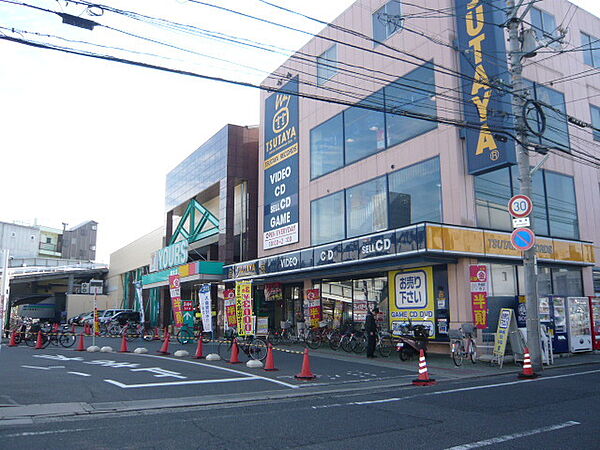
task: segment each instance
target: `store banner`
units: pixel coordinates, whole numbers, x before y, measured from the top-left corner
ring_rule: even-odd
[[[368,303],[366,299],[354,299],[353,304],[353,316],[355,322],[365,322],[366,320],[367,311],[368,307]]]
[[[495,340],[495,344],[493,352],[493,355],[500,358],[504,356],[510,328],[513,321],[513,310],[509,308],[502,308],[500,312]],[[516,323],[514,327],[516,330]]]
[[[200,311],[202,315],[202,323],[204,332],[212,332],[212,309],[211,288],[211,284],[203,284],[199,291],[199,301]]]
[[[256,335],[259,336],[267,336],[268,334],[268,317],[256,317]]]
[[[282,287],[281,283],[266,283],[264,290],[265,297],[265,301],[281,301],[283,298],[283,294]]]
[[[431,340],[435,338],[435,302],[432,267],[423,267],[400,271],[389,272],[388,277],[390,301],[390,328],[395,335],[401,334],[401,327],[410,324],[427,326]]]
[[[320,294],[320,289],[310,289],[306,291],[306,298],[308,309],[308,313],[311,327],[319,327],[319,323],[322,319],[322,314]]]
[[[134,282],[135,292],[135,294],[137,309],[140,313],[140,320],[143,325],[145,322],[145,314],[143,302],[143,285],[141,280]]]
[[[236,297],[234,289],[227,289],[223,291],[224,300],[225,318],[225,329],[237,327],[236,304]]]
[[[254,335],[253,305],[252,292],[252,281],[236,281],[236,317],[238,325],[238,335],[243,336]]]
[[[299,116],[298,77],[295,77],[280,89],[265,100],[264,140],[264,221],[263,246],[265,250],[299,242],[299,201]]]
[[[487,299],[488,295],[488,267],[485,265],[469,265],[470,277],[470,285],[473,323],[477,327],[475,328],[484,329],[488,328],[488,303]]]
[[[182,308],[181,294],[180,281],[180,274],[175,274],[173,275],[169,275],[169,281],[170,295],[172,304],[172,308],[174,320],[177,327],[182,327],[184,324],[184,320]]]
[[[335,301],[334,309],[333,314],[333,328],[339,328],[341,325],[343,310],[343,302],[341,301]]]

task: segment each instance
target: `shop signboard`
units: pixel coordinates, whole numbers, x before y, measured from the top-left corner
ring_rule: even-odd
[[[432,267],[422,267],[398,271],[389,272],[388,277],[390,301],[390,328],[395,335],[401,334],[400,327],[408,324],[417,325],[424,325],[429,331],[430,339],[435,339],[435,302]]]
[[[322,319],[322,315],[320,293],[320,289],[310,289],[306,291],[306,298],[308,309],[308,313],[311,327],[319,327],[319,323]]]
[[[503,358],[505,353],[507,341],[508,341],[510,328],[513,321],[513,310],[509,308],[502,308],[500,312],[493,353],[494,356],[498,358]],[[516,323],[515,326],[516,329]]]
[[[281,283],[266,283],[264,289],[265,301],[281,301],[283,298],[282,286]]]
[[[341,262],[343,254],[342,251],[342,243],[337,243],[337,244],[321,246],[314,249],[314,262],[315,266],[319,266]]]
[[[184,312],[188,312],[193,311],[193,301],[191,300],[182,300],[182,309]]]
[[[237,329],[240,336],[254,335],[253,305],[252,292],[252,281],[238,281],[236,284],[236,318],[238,326]]]
[[[299,238],[298,222],[299,214],[299,204],[298,200],[299,186],[299,116],[298,77],[295,77],[265,100],[264,155],[264,219],[263,248],[266,250],[298,242]]]
[[[396,236],[395,233],[386,233],[359,239],[359,259],[364,259],[379,256],[395,254],[396,250],[396,245],[395,240]]]
[[[235,289],[227,289],[223,291],[224,300],[225,318],[225,329],[237,327],[236,302]]]
[[[177,327],[182,327],[184,324],[181,296],[180,279],[180,274],[175,274],[173,275],[169,275],[169,279],[170,295],[172,304],[172,308],[174,320]]]
[[[473,322],[478,329],[487,329],[488,327],[488,269],[486,265],[469,265],[470,277],[470,284],[471,298]]]
[[[501,138],[496,131],[510,127],[511,103],[508,91],[494,88],[491,81],[509,84],[509,72],[507,68],[504,31],[501,26],[505,21],[504,12],[494,4],[496,0],[455,0],[460,67],[463,75],[463,99],[465,120],[471,126],[465,127],[468,172],[473,175],[483,173],[516,163],[515,145],[512,139]]]
[[[353,318],[355,322],[365,322],[366,318],[367,310],[367,299],[353,299]]]
[[[185,264],[187,263],[188,257],[189,244],[187,240],[182,240],[163,248],[151,254],[150,272],[155,272],[167,269],[173,267]]]
[[[268,317],[256,317],[256,335],[259,336],[267,336],[268,334]]]
[[[199,302],[200,310],[202,317],[203,332],[212,332],[212,307],[211,292],[211,288],[210,284],[203,284],[199,291]]]

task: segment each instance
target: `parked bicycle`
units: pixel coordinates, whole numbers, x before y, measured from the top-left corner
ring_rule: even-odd
[[[330,342],[330,338],[335,330],[329,327],[326,322],[321,322],[319,327],[314,327],[309,329],[305,339],[306,345],[312,349],[316,349],[320,347],[324,342]]]
[[[120,333],[122,337],[124,334],[126,341],[132,341],[139,338],[142,338],[146,341],[151,341],[155,339],[156,335],[156,330],[147,324],[142,324],[138,322],[128,321],[123,326]]]
[[[449,329],[448,333],[450,341],[451,356],[454,363],[457,367],[462,365],[464,359],[469,358],[474,365],[476,363],[477,355],[477,349],[474,338],[476,337],[477,328],[473,324],[467,323],[463,323],[459,329]]]
[[[195,323],[193,327],[186,325],[182,326],[178,331],[176,335],[176,338],[179,343],[184,345],[190,342],[196,342],[201,336],[204,343],[209,342],[211,337],[212,333],[207,333],[203,332],[203,328],[200,322]]]
[[[227,340],[219,343],[217,351],[222,360],[230,361],[233,344],[237,339],[238,350],[242,353],[243,352],[248,358],[256,360],[265,360],[267,353],[267,343],[264,339],[252,336],[238,337],[236,332],[228,332]]]
[[[381,331],[379,331],[376,336],[376,351],[383,357],[389,357],[391,353],[394,348],[394,345],[392,341],[390,333]]]
[[[276,330],[270,330],[266,340],[273,345],[281,345],[297,343],[304,342],[310,331],[306,328],[301,328],[296,332],[290,321],[281,322],[281,328]]]

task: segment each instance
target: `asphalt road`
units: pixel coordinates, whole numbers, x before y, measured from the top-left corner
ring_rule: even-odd
[[[420,387],[409,386],[374,390],[319,393],[310,396],[263,401],[237,402],[213,406],[62,418],[40,418],[27,425],[0,425],[0,449],[38,448],[105,448],[166,449],[186,447],[195,448],[262,448],[353,449],[404,448],[408,449],[475,448],[492,445],[496,448],[597,449],[599,444],[600,363],[545,371],[543,377],[532,381],[518,381],[514,374],[474,379],[447,381],[434,386]]]

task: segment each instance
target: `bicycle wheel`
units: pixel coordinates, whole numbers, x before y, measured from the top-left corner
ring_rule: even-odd
[[[379,352],[382,357],[389,357],[394,347],[392,340],[388,337],[382,337],[380,340],[379,344],[378,349]]]
[[[475,364],[477,359],[477,348],[475,342],[472,340],[471,339],[470,346],[470,359],[473,364]]]
[[[146,341],[150,341],[154,340],[156,336],[156,332],[154,328],[145,328],[143,331],[143,339]]]
[[[352,352],[354,345],[355,340],[354,337],[350,336],[343,336],[340,342],[340,346],[344,351],[348,353]]]
[[[32,347],[36,345],[37,335],[38,334],[30,331],[26,331],[23,336],[24,341],[27,346]]]
[[[340,345],[341,337],[342,337],[340,332],[339,331],[335,331],[330,334],[329,339],[329,345],[332,350],[336,350],[339,349]]]
[[[411,357],[413,352],[408,344],[404,344],[404,346],[400,349],[399,354],[400,359],[403,361],[407,361],[412,358]]]
[[[267,354],[267,346],[266,342],[262,339],[258,338],[254,338],[250,343],[248,349],[248,353],[250,358],[261,361],[265,359]]]
[[[356,337],[355,342],[354,340],[353,352],[357,353],[358,354],[365,352],[367,345],[367,337],[365,336],[359,336],[361,337]]]
[[[454,363],[457,367],[462,365],[464,352],[462,341],[458,340],[456,340],[452,342],[451,346],[451,350],[452,358]]]
[[[60,333],[58,337],[58,341],[61,346],[65,348],[68,348],[74,345],[76,341],[76,337],[74,334],[68,333]]]
[[[217,352],[222,360],[229,361],[231,353],[231,350],[233,342],[231,341],[223,341],[219,343],[218,347]]]
[[[177,333],[176,336],[177,340],[179,343],[184,345],[194,340],[195,336],[193,330],[188,327],[183,326]]]
[[[42,348],[44,348],[48,347],[51,341],[56,341],[56,337],[52,337],[47,334],[43,333],[42,336],[42,345],[41,343]],[[58,342],[53,342],[54,345],[58,345]]]
[[[315,332],[314,330],[310,330],[305,340],[306,343],[308,347],[312,349],[316,349],[320,347],[322,342],[319,333]]]
[[[141,332],[139,328],[134,326],[132,327],[125,327],[121,333],[125,333],[125,339],[129,342],[141,337]]]

